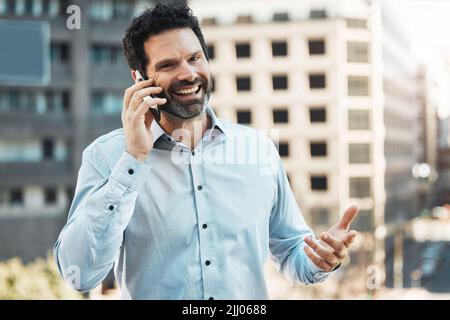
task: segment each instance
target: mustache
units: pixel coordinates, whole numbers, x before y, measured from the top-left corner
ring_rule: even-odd
[[[182,87],[198,85],[202,85],[203,87],[207,88],[207,83],[208,83],[207,79],[202,77],[198,77],[192,81],[182,80],[174,83],[169,87],[169,91],[176,91],[182,88]]]

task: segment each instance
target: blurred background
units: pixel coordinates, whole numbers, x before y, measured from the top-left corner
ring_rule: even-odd
[[[207,43],[214,80],[214,90],[210,103],[219,117],[259,129],[278,129],[280,155],[284,160],[290,183],[303,214],[317,234],[333,225],[349,205],[359,205],[360,213],[353,226],[360,234],[348,259],[334,277],[317,286],[295,286],[278,275],[270,261],[266,267],[270,297],[276,299],[450,299],[450,37],[450,1],[400,0],[193,0],[187,1],[200,20]],[[121,39],[133,16],[160,1],[88,0],[0,0],[0,299],[117,299],[117,286],[111,273],[98,289],[82,295],[68,288],[59,278],[50,251],[67,218],[83,149],[97,137],[121,126],[122,92],[133,83],[122,52]]]

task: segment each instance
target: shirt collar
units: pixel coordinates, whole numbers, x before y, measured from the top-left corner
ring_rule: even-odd
[[[210,134],[214,131],[213,129],[217,128],[223,133],[225,137],[229,136],[222,121],[218,118],[216,116],[212,108],[208,105],[207,105],[205,110],[207,115],[211,118],[211,127],[207,130],[206,135],[212,135]],[[162,136],[166,134],[167,134],[157,121],[152,121],[151,130],[153,137],[153,143],[154,143]]]

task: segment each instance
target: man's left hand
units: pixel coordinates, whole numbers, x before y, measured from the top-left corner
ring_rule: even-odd
[[[303,247],[307,255],[315,265],[324,271],[327,272],[334,270],[342,261],[347,255],[348,249],[356,237],[357,232],[354,230],[349,231],[350,225],[357,215],[358,213],[358,209],[352,206],[346,210],[340,221],[326,232],[323,233],[320,238],[320,243],[310,237],[305,238],[306,245]]]

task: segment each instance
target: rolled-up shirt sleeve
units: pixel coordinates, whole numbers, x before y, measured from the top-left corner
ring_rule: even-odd
[[[269,245],[272,260],[281,274],[294,283],[310,284],[314,283],[323,282],[332,272],[325,272],[316,266],[308,257],[304,251],[305,244],[304,239],[307,235],[314,237],[314,233],[307,224],[297,204],[289,184],[283,163],[278,156],[278,169],[276,175],[276,193],[271,214],[269,227],[270,235]]]
[[[132,216],[138,194],[149,175],[151,164],[138,161],[124,150],[114,167],[110,168],[100,149],[96,145],[88,147],[83,153],[81,166],[79,170],[75,195],[70,208],[67,222],[54,246],[54,255],[60,272],[64,279],[74,288],[83,292],[94,288],[101,283],[111,269],[119,254],[122,244],[124,232]]]

